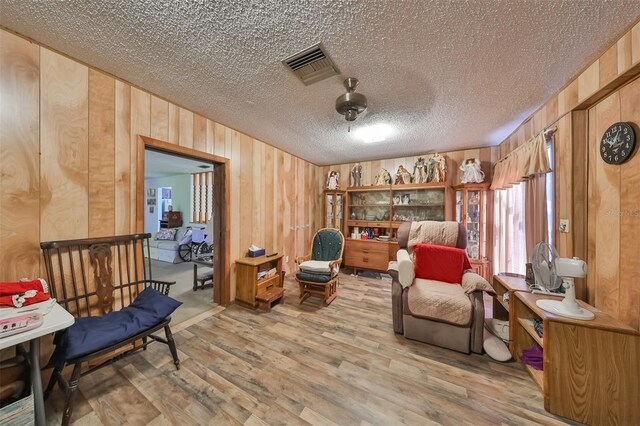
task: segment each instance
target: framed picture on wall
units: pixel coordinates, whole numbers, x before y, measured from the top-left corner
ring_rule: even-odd
[[[154,206],[150,206],[149,209],[149,213],[154,213]]]
[[[156,196],[156,192],[155,188],[148,188],[147,191],[147,197],[154,197]]]

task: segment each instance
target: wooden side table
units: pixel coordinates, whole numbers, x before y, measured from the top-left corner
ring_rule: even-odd
[[[283,297],[284,292],[282,278],[282,259],[283,255],[279,254],[271,257],[261,256],[255,258],[245,257],[236,260],[236,302],[246,307],[255,308],[260,305],[261,309],[267,312],[270,308],[270,304],[279,300]],[[257,277],[259,272],[267,271],[276,267],[276,274],[271,277],[258,280]],[[266,307],[264,299],[268,299],[269,308]],[[263,304],[259,302],[258,298],[262,299]]]

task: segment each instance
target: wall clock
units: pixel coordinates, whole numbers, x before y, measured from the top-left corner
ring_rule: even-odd
[[[609,164],[620,164],[629,159],[634,150],[636,141],[634,129],[629,123],[619,122],[610,126],[603,135],[600,144],[600,153],[603,160]]]

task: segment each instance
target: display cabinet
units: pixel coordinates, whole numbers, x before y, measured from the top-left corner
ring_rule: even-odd
[[[424,221],[429,220],[444,221],[446,214],[446,199],[447,187],[439,183],[440,184],[416,184],[398,185],[392,187],[392,204],[393,212],[392,221],[397,224],[408,221]]]
[[[473,184],[465,184],[454,187],[455,193],[455,220],[465,226],[467,233],[467,255],[474,271],[489,281],[491,277],[490,262],[490,252],[488,243],[489,239],[492,201],[491,196],[490,183],[477,183]]]
[[[343,190],[324,190],[324,228],[334,228],[342,231],[343,226],[344,210],[343,210],[345,191]]]
[[[390,260],[394,260],[398,249],[396,238],[397,229],[403,221],[443,220],[450,219],[451,214],[449,188],[445,183],[430,183],[387,186],[355,187],[348,188],[346,195],[346,213],[344,233],[346,239],[344,259],[344,263],[347,267],[386,271]]]

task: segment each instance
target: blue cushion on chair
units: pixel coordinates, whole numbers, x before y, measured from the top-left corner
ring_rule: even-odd
[[[140,293],[130,305],[118,311],[97,317],[84,317],[76,318],[74,324],[56,335],[54,342],[57,346],[48,364],[49,367],[63,366],[65,361],[77,358],[108,347],[134,336],[156,325],[169,316],[182,303],[163,294],[150,287]]]

